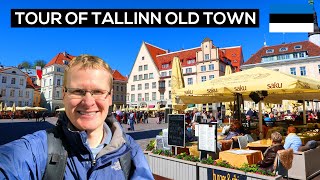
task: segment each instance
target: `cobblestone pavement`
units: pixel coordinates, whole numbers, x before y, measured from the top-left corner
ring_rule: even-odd
[[[52,127],[56,124],[57,118],[55,117],[47,117],[45,122],[36,122],[35,119],[13,119],[15,120],[7,119],[0,119],[0,145],[11,141],[19,138],[24,135],[35,132],[35,131],[44,129]],[[135,131],[128,131],[129,124],[122,124],[123,128],[125,132],[133,137],[141,147],[143,149],[145,149],[150,140],[155,138],[163,128],[167,128],[167,124],[163,123],[161,124],[157,124],[157,118],[149,118],[149,122],[145,124],[141,123],[135,124]]]

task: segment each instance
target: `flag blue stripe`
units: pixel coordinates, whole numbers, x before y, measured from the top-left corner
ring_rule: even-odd
[[[305,4],[289,4],[291,5],[285,4],[287,5],[271,5],[270,8],[270,14],[313,14],[313,6]]]

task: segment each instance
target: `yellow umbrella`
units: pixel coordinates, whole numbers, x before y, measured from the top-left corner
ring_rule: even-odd
[[[1,101],[0,106],[0,111],[4,110],[3,109],[3,103]]]
[[[206,106],[206,112],[209,112],[209,103],[207,103]]]
[[[60,112],[61,111],[65,111],[65,108],[58,108],[60,109],[56,109],[56,111]]]
[[[231,107],[230,106],[230,102],[226,102],[225,105],[225,111],[226,109],[225,115],[228,116],[232,116]],[[225,69],[225,76],[232,74],[232,70],[230,65],[227,65]]]
[[[12,112],[15,112],[16,111],[16,107],[15,103],[13,103],[12,110]]]
[[[117,108],[115,103],[113,107],[113,112],[116,112]]]
[[[173,114],[177,114],[177,111],[180,110],[184,110],[187,106],[187,105],[180,103],[177,97],[177,92],[175,92],[179,89],[184,88],[185,85],[181,68],[181,63],[179,58],[178,57],[174,57],[172,62],[172,66],[171,85],[171,94],[172,106],[174,111]]]
[[[7,111],[7,107],[6,102],[3,109],[3,111]]]

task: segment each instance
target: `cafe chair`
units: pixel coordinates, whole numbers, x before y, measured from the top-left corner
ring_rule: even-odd
[[[250,142],[254,142],[255,141],[251,135],[247,134],[243,135],[247,137],[247,140],[250,144]]]
[[[288,174],[288,170],[292,167],[293,155],[293,149],[291,148],[284,150],[279,150],[277,153],[277,155],[275,161],[275,170],[276,174],[281,175],[286,178],[289,179]]]
[[[242,149],[246,149],[247,148],[248,140],[247,136],[238,136],[237,139],[238,137],[239,148]]]

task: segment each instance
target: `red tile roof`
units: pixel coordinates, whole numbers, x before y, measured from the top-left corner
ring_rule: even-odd
[[[68,61],[72,60],[75,56],[73,56],[65,52],[60,52],[62,53],[58,53],[50,62],[45,65],[45,67],[52,66],[50,65],[57,64],[64,65],[64,64],[63,60],[67,60]]]
[[[234,47],[222,48],[220,49],[224,50],[225,57],[230,60],[233,67],[236,67],[236,72],[240,71],[240,67],[243,63],[244,61],[243,59],[242,48],[241,46],[238,46]]]
[[[320,56],[320,47],[313,43],[309,41],[299,41],[301,42],[288,43],[271,46],[267,46],[263,47],[259,50],[247,60],[244,64],[244,65],[261,63],[262,57],[273,56],[277,55],[286,54],[297,52],[302,52],[307,51],[309,57],[314,56]],[[279,50],[280,48],[284,48],[286,47],[289,49],[286,51],[280,52]],[[294,49],[294,45],[295,47],[296,45],[300,45],[303,47],[300,49]],[[267,53],[265,52],[269,49],[273,49],[275,51],[272,53]]]
[[[26,87],[28,88],[32,88],[35,89],[35,87],[30,76],[26,74],[26,79],[27,83]]]
[[[195,49],[191,49],[174,52],[162,55],[157,56],[155,60],[156,60],[156,64],[158,69],[161,70],[171,69],[172,67],[172,63],[171,63],[174,57],[179,57],[181,64],[182,68],[183,67],[191,66],[196,64],[196,61],[192,64],[187,64],[187,60],[191,60],[192,59],[196,60],[196,53],[196,52],[202,50],[199,48],[193,48]],[[170,65],[166,68],[162,68],[163,63],[164,64],[168,64]]]
[[[144,42],[153,60],[158,68],[158,70],[160,66],[161,68],[161,63],[156,60],[157,55],[159,55],[167,53],[167,51],[163,49],[157,47],[148,43]]]
[[[119,71],[115,70],[113,70],[113,74],[111,75],[113,75],[113,79],[115,80],[126,81],[128,80],[128,78],[122,75]]]

